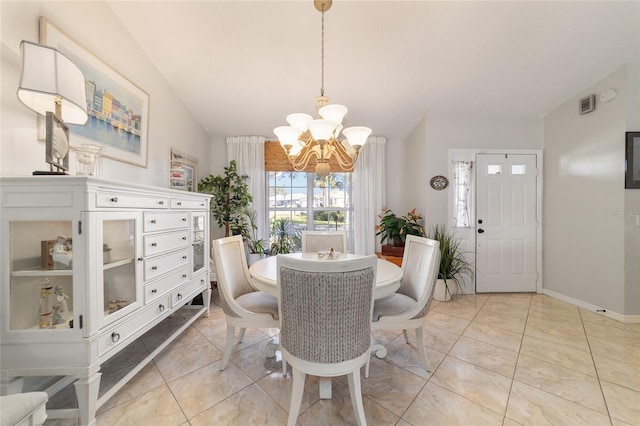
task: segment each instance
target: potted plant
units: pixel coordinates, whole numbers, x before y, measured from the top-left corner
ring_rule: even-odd
[[[243,236],[246,243],[247,253],[247,261],[248,265],[255,263],[255,261],[259,260],[265,252],[266,249],[264,240],[259,238],[257,234],[258,227],[257,222],[257,213],[255,209],[246,209],[244,213],[247,219],[248,225],[246,235]]]
[[[382,246],[382,253],[387,255],[398,256],[402,256],[407,235],[414,235],[424,237],[425,233],[424,227],[418,222],[422,217],[416,213],[415,208],[409,211],[406,216],[398,216],[390,209],[385,207],[378,216],[380,220],[376,228],[376,235],[381,237],[381,243],[387,242],[387,244]]]
[[[236,161],[232,160],[229,164],[229,166],[224,168],[224,174],[217,176],[210,175],[199,182],[198,187],[198,191],[204,193],[212,194],[211,203],[211,211],[212,217],[217,221],[218,226],[225,229],[225,238],[234,235],[247,235],[247,225],[245,212],[249,205],[253,200],[246,183],[248,176],[238,174]]]
[[[449,301],[454,290],[457,294],[461,288],[463,277],[473,278],[475,271],[473,265],[469,263],[465,257],[465,253],[460,250],[460,239],[456,238],[454,234],[446,231],[444,225],[436,225],[432,230],[428,238],[436,240],[440,243],[440,265],[437,279],[433,294],[434,299],[440,301]]]
[[[112,249],[107,245],[109,244],[103,244],[103,264],[105,264],[110,263],[111,259],[110,257],[110,253]]]
[[[293,226],[293,222],[289,218],[283,217],[273,221],[271,228],[271,236],[270,255],[285,254],[296,251],[300,248],[301,240],[300,236]]]

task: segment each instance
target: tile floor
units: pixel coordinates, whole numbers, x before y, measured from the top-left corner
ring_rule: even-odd
[[[425,342],[432,372],[428,373],[416,365],[415,339],[407,346],[400,330],[375,335],[389,348],[386,359],[373,359],[369,378],[362,381],[366,417],[370,425],[627,425],[640,425],[640,325],[621,323],[543,295],[529,294],[458,295],[448,303],[433,302],[425,324]],[[225,340],[224,316],[215,294],[210,316],[196,321],[186,332],[99,409],[97,425],[286,425],[291,389],[291,376],[283,377],[277,359],[265,357],[264,349],[274,329],[247,330],[245,341],[235,346],[230,363],[223,372],[218,371]],[[319,400],[317,379],[308,377],[299,425],[355,425],[345,378],[333,379],[333,399]],[[169,332],[185,320],[177,313],[103,366],[103,386],[115,382]],[[73,403],[73,392],[63,392],[50,400],[49,407]],[[75,424],[75,420],[48,420],[47,425]]]

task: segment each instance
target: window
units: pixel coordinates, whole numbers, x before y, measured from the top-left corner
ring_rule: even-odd
[[[454,208],[453,227],[468,228],[473,227],[472,208],[471,204],[472,200],[471,194],[472,180],[473,175],[472,172],[473,163],[470,161],[453,161],[453,172]]]
[[[290,219],[296,232],[304,230],[347,230],[348,245],[353,248],[353,230],[351,225],[352,209],[351,197],[352,185],[352,173],[331,173],[323,180],[312,172],[291,172],[267,171],[267,213],[270,226],[277,219],[286,218]]]

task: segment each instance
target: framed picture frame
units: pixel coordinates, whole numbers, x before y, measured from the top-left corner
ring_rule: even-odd
[[[625,179],[625,189],[640,189],[640,132],[626,132],[626,156]]]
[[[197,192],[198,176],[198,160],[195,158],[181,151],[172,148],[170,153],[171,157],[170,164],[170,188],[193,192]]]
[[[85,125],[67,124],[70,134],[69,142],[72,148],[88,143],[103,146],[102,156],[133,165],[146,168],[148,159],[149,94],[143,90],[68,36],[46,19],[40,17],[40,43],[57,49],[71,59],[84,72],[89,119]],[[44,128],[44,124],[38,123],[38,128]],[[38,121],[44,121],[40,116]]]

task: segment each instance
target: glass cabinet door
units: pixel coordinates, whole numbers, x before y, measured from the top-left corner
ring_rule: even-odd
[[[9,309],[9,330],[68,330],[73,327],[73,306],[74,300],[73,287],[74,257],[71,221],[14,221],[9,223],[10,284],[9,289],[10,302],[6,305]]]
[[[192,213],[191,218],[191,235],[192,257],[192,273],[194,275],[205,267],[205,262],[208,261],[206,241],[205,228],[206,225],[205,220],[206,220],[205,213]]]
[[[138,308],[141,304],[141,284],[140,270],[137,259],[140,252],[139,231],[140,222],[139,215],[122,213],[101,214],[101,238],[99,262],[102,266],[99,281],[101,281],[102,289],[99,293],[102,297],[102,315],[100,327],[110,323]]]

